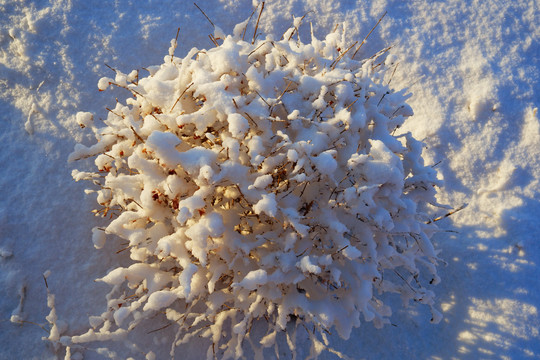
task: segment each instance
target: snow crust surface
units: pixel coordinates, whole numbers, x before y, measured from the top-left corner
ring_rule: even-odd
[[[534,0],[478,2],[378,1],[368,3],[312,1],[304,3],[277,0],[267,4],[259,25],[262,31],[278,36],[291,25],[291,13],[299,17],[311,10],[305,19],[313,22],[316,35],[328,34],[338,22],[345,25],[350,42],[363,39],[384,12],[389,12],[361,49],[368,57],[385,46],[393,45],[391,60],[398,64],[391,84],[397,88],[407,87],[414,95],[408,101],[415,112],[400,131],[410,131],[429,146],[423,153],[428,164],[435,164],[445,184],[437,200],[457,208],[466,202],[469,206],[438,223],[444,229],[458,232],[437,233],[434,239],[448,265],[438,272],[443,281],[436,291],[444,318],[439,325],[430,325],[424,309],[415,306],[393,314],[392,325],[376,331],[369,323],[351,334],[351,341],[345,342],[332,335],[336,348],[354,358],[392,359],[401,356],[413,358],[539,358],[540,286],[538,279],[540,217],[540,148],[539,99],[540,5]],[[102,109],[101,118],[106,118],[111,95],[100,93],[95,85],[102,76],[116,76],[103,63],[125,71],[160,62],[179,26],[181,30],[176,54],[182,56],[194,46],[212,47],[206,35],[214,31],[191,2],[136,3],[121,0],[112,4],[88,1],[4,1],[0,1],[0,81],[2,192],[0,211],[0,283],[5,292],[0,301],[0,358],[56,358],[53,350],[41,337],[59,337],[65,330],[76,334],[88,327],[88,315],[98,313],[106,285],[92,281],[127,261],[119,246],[104,242],[95,228],[105,224],[90,215],[95,199],[82,193],[85,185],[73,182],[66,160],[76,142],[92,143],[79,129],[92,123],[89,115],[76,115],[78,111],[91,112]],[[213,21],[227,32],[252,13],[252,2],[220,0],[199,4]],[[167,329],[147,335],[150,328],[133,335],[142,350],[161,342]],[[83,352],[86,359],[110,358],[114,353],[93,347]],[[172,300],[171,295],[158,292],[146,306],[158,308]],[[187,343],[186,358],[204,358],[196,341]],[[319,158],[319,169],[332,173],[332,153]],[[141,358],[141,350],[119,347],[117,356]],[[246,122],[232,118],[230,132],[242,136]],[[246,279],[246,287],[265,281],[265,276],[259,272]],[[299,265],[315,273],[318,267],[310,258],[302,258]],[[260,205],[262,211],[274,211],[270,198]],[[155,133],[154,140],[167,141],[162,134]],[[114,319],[120,324],[124,320],[121,311]],[[48,326],[50,333],[29,322]],[[253,185],[263,187],[267,179],[261,179]],[[56,319],[69,320],[68,329]],[[54,314],[46,305],[55,303]],[[298,154],[286,154],[292,162]],[[349,160],[361,163],[363,158]]]

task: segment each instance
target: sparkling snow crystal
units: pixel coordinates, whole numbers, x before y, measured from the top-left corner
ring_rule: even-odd
[[[211,359],[215,350],[223,358],[242,358],[244,339],[249,338],[252,322],[262,317],[268,319],[268,333],[258,341],[264,348],[275,344],[277,334],[292,321],[312,325],[321,332],[334,328],[345,339],[364,321],[373,321],[378,328],[387,322],[391,311],[383,302],[385,293],[399,293],[406,304],[411,300],[431,306],[434,320],[441,319],[434,306],[434,295],[423,282],[437,283],[437,253],[429,239],[437,227],[421,212],[425,204],[435,204],[436,172],[422,163],[422,145],[409,134],[393,135],[413,111],[406,103],[407,93],[390,89],[384,50],[368,59],[358,59],[336,31],[324,39],[303,43],[297,35],[298,18],[281,40],[259,37],[252,43],[241,38],[244,25],[236,27],[233,35],[214,34],[220,46],[207,50],[192,49],[185,58],[174,57],[174,47],[148,77],[117,72],[115,79],[103,77],[98,84],[100,91],[112,86],[123,87],[132,95],[111,109],[103,127],[93,122],[91,114],[81,113],[76,118],[80,125],[94,131],[98,143],[91,146],[77,145],[69,160],[95,156],[96,173],[73,171],[74,179],[91,179],[98,187],[98,214],[112,218],[107,227],[93,229],[94,246],[101,249],[107,240],[126,239],[133,265],[112,271],[100,280],[113,286],[103,318],[84,335],[70,337],[70,344],[119,338],[143,321],[162,311],[178,331],[172,350],[196,333],[212,341],[208,353]],[[323,342],[310,334],[313,352],[319,353]]]

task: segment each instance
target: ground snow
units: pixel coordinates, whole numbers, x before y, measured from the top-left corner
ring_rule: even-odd
[[[400,357],[421,358],[540,358],[539,331],[540,288],[537,265],[540,261],[539,231],[540,157],[539,92],[540,5],[534,0],[478,2],[380,1],[368,3],[312,1],[306,3],[277,0],[267,4],[258,29],[278,36],[291,25],[291,15],[306,15],[318,37],[330,31],[336,23],[343,23],[352,42],[363,38],[385,10],[389,12],[364,45],[362,55],[371,55],[386,45],[392,45],[397,69],[391,81],[396,88],[408,87],[413,95],[408,101],[416,114],[403,126],[428,145],[424,155],[441,173],[446,185],[439,193],[439,201],[457,207],[467,202],[470,206],[440,222],[443,227],[460,233],[441,233],[434,237],[448,265],[440,270],[441,283],[435,289],[445,319],[438,325],[430,325],[421,306],[395,312],[391,321],[396,324],[377,331],[368,323],[352,333],[349,343],[332,336],[338,350],[350,356],[383,359]],[[55,358],[52,348],[40,339],[49,335],[33,323],[46,324],[48,291],[55,294],[55,311],[50,320],[63,319],[75,334],[87,327],[89,314],[100,312],[105,285],[92,281],[125,261],[118,244],[103,243],[94,230],[97,251],[92,240],[92,228],[104,225],[90,215],[95,199],[83,196],[83,184],[73,182],[65,162],[76,141],[90,143],[78,128],[94,126],[90,117],[75,114],[80,111],[100,112],[104,118],[112,96],[99,93],[95,84],[100,77],[114,75],[103,63],[123,71],[159,63],[180,26],[177,54],[184,56],[191,47],[209,48],[210,25],[190,2],[137,3],[121,0],[110,6],[102,2],[64,1],[38,2],[0,0],[0,91],[2,162],[0,221],[0,282],[5,294],[0,300],[0,358]],[[210,0],[201,5],[209,17],[227,32],[252,13],[250,1]],[[139,349],[118,348],[120,357],[141,357],[142,349],[161,342],[166,331],[147,334],[147,329],[136,334]],[[201,358],[200,349],[193,340],[182,353],[183,358]],[[87,349],[84,358],[103,358],[108,354],[105,350]],[[169,294],[151,300],[156,308],[170,301]],[[21,325],[8,322],[13,314],[29,322]],[[331,171],[332,153],[320,165]],[[302,259],[305,267],[317,271],[312,259]],[[233,131],[242,132],[245,124],[239,118]],[[253,274],[253,284],[264,280],[263,274]],[[268,200],[260,211],[275,210]],[[300,31],[301,37],[309,37],[309,27]],[[51,273],[45,282],[42,274],[50,268]],[[252,161],[258,161],[255,142]]]

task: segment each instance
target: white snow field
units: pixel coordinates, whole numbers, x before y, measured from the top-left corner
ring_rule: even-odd
[[[397,66],[392,68],[391,87],[397,90],[405,88],[413,95],[406,100],[415,112],[399,130],[424,142],[423,160],[437,170],[444,185],[437,189],[437,202],[461,210],[436,222],[441,230],[430,239],[446,264],[438,265],[439,284],[428,288],[435,293],[435,308],[444,316],[438,324],[431,324],[430,307],[413,302],[405,309],[398,295],[386,294],[383,299],[394,311],[382,330],[361,318],[362,324],[344,341],[333,328],[328,336],[332,348],[351,359],[540,359],[540,272],[540,119],[540,0],[452,1],[382,1],[268,0],[261,15],[258,30],[277,39],[293,24],[293,16],[306,16],[299,32],[303,42],[310,42],[310,21],[316,38],[322,39],[339,24],[344,27],[346,43],[361,42],[382,16],[386,14],[357,55],[365,59],[388,46]],[[95,194],[85,194],[89,181],[74,182],[72,169],[94,171],[93,159],[67,163],[76,143],[94,144],[92,133],[79,127],[90,120],[77,112],[93,112],[95,121],[108,118],[108,110],[130,95],[123,89],[98,90],[98,80],[116,75],[105,64],[126,74],[133,70],[161,65],[180,27],[175,56],[185,57],[192,48],[209,49],[215,46],[208,37],[215,29],[191,1],[0,0],[0,161],[2,171],[0,181],[0,359],[108,359],[167,359],[175,333],[164,316],[154,316],[128,335],[131,345],[122,341],[89,342],[67,349],[59,343],[42,339],[84,334],[108,306],[105,297],[111,286],[95,280],[117,267],[132,264],[123,242],[109,237],[104,245],[92,229],[107,226],[109,220],[93,216],[92,210],[97,208]],[[232,34],[235,25],[249,18],[258,1],[202,0],[196,3],[225,34]],[[176,359],[206,359],[208,344],[196,337],[176,349]],[[297,358],[306,358],[310,353],[306,332],[298,330]],[[243,285],[253,288],[268,281],[264,270],[245,277]],[[230,132],[239,136],[247,129],[240,117],[231,123]],[[284,338],[278,337],[280,358],[293,358]],[[260,212],[276,213],[275,202],[258,203]],[[321,270],[306,257],[300,265],[307,272]],[[332,155],[320,158],[321,168],[334,166]],[[430,207],[434,218],[448,214],[447,209]],[[336,359],[337,355],[326,350],[320,359]],[[246,35],[253,36],[256,12]],[[272,348],[264,358],[278,357]],[[255,356],[246,347],[246,359]],[[169,300],[154,298],[154,305]]]

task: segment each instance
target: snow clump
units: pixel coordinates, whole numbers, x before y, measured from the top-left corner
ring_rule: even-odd
[[[112,219],[105,228],[92,230],[95,247],[103,248],[106,236],[125,240],[133,265],[116,268],[100,279],[114,288],[108,296],[107,310],[99,317],[92,317],[92,327],[86,334],[63,338],[66,344],[123,338],[134,327],[161,311],[178,330],[172,349],[196,335],[210,339],[209,358],[218,350],[222,358],[241,358],[244,353],[243,344],[255,319],[267,318],[269,331],[258,342],[264,347],[272,346],[289,322],[309,324],[325,339],[324,332],[333,328],[345,339],[364,321],[372,321],[378,328],[389,322],[391,310],[383,301],[385,293],[398,293],[406,305],[412,300],[430,306],[435,323],[441,316],[434,308],[434,294],[425,283],[438,283],[436,267],[439,260],[429,238],[438,229],[423,211],[426,204],[437,205],[434,196],[439,182],[432,167],[425,166],[421,156],[423,145],[408,133],[394,133],[413,112],[406,102],[406,90],[395,91],[388,86],[393,63],[385,61],[386,49],[367,59],[356,59],[356,48],[347,46],[344,35],[333,31],[322,41],[312,35],[310,43],[301,42],[296,26],[289,29],[280,40],[259,37],[252,42],[243,40],[243,22],[228,36],[215,33],[216,47],[208,50],[193,49],[183,58],[174,57],[174,47],[160,66],[149,68],[150,76],[140,78],[137,71],[99,80],[100,91],[112,86],[126,88],[132,96],[117,102],[100,128],[88,113],[77,114],[77,123],[93,131],[98,141],[92,146],[77,145],[69,161],[95,156],[96,173],[73,171],[75,180],[88,179],[97,185],[98,214]],[[319,353],[322,343],[311,333],[312,351]]]

